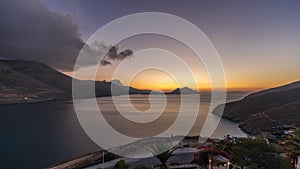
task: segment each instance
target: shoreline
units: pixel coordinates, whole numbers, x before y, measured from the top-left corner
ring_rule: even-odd
[[[61,98],[45,99],[47,100],[39,99],[28,100],[24,99],[19,101],[9,101],[9,98],[1,100],[0,98],[0,106],[3,105],[11,105],[26,104],[30,104],[46,102],[61,101],[68,101],[73,100],[73,97],[70,95],[69,97]],[[245,96],[236,100],[234,101],[236,101],[240,100],[249,95],[249,92],[237,91],[227,91],[227,94],[232,93],[243,93]],[[129,93],[130,96],[131,95],[149,95],[149,93]],[[95,96],[96,98],[107,97],[112,97],[112,95],[105,95],[101,96]],[[177,94],[165,92],[163,94],[168,95],[179,95],[181,94]],[[113,95],[116,96],[128,95],[129,94],[121,94],[119,95]],[[95,98],[93,97],[82,97],[82,99],[87,98]],[[211,93],[209,92],[200,92],[199,94],[207,93]],[[162,94],[162,93],[156,93],[158,94]],[[194,95],[192,94],[187,94],[190,95]]]
[[[59,99],[43,100],[39,100],[20,102],[11,102],[13,103],[7,102],[9,103],[1,102],[0,100],[0,106],[5,106],[14,105],[29,104],[35,104],[49,102],[58,102],[62,101],[60,102],[72,101],[72,98],[69,98],[65,99]]]
[[[99,150],[97,151],[91,152],[87,154],[82,155],[73,159],[68,160],[60,162],[57,163],[45,168],[46,169],[55,169],[68,168],[72,168],[87,167],[91,165],[96,164],[99,162],[103,162],[101,161],[97,161],[100,159],[102,160],[102,156],[103,150]],[[89,163],[89,165],[86,164]]]
[[[46,169],[51,169],[72,168],[83,168],[93,166],[102,163],[103,155],[103,151],[105,152],[106,160],[103,162],[107,162],[115,160],[120,159],[123,157],[121,156],[115,155],[110,152],[108,152],[105,150],[97,150],[97,151],[82,155],[73,159],[68,160],[51,165],[50,167],[46,167]],[[181,148],[196,148],[197,146],[209,144],[216,142],[218,142],[223,139],[213,138],[207,138],[205,142],[201,143],[199,143],[199,137],[201,136],[185,136],[181,141],[180,139],[179,146]],[[176,137],[183,137],[181,136],[173,136]],[[106,156],[111,155],[111,158]],[[167,138],[161,138],[164,139],[169,139]],[[126,146],[128,145],[123,145]]]

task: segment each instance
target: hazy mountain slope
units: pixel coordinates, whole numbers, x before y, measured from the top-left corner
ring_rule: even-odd
[[[243,122],[240,126],[245,132],[255,134],[260,134],[261,131],[265,131],[269,130],[273,127],[274,127],[286,124],[294,126],[300,126],[300,100],[293,102],[282,106],[270,109],[264,112],[257,113],[252,115]]]
[[[57,88],[67,92],[71,93],[72,88],[69,87],[72,83],[72,78],[66,75],[61,73],[54,69],[42,63],[35,62],[31,61],[6,61],[5,64],[9,66],[12,69],[34,79],[39,81]]]
[[[78,80],[61,73],[58,71],[44,64],[36,62],[30,61],[14,61],[0,60],[0,104],[2,104],[32,102],[52,100],[56,100],[71,99],[72,95],[72,80],[76,81],[78,85],[80,90],[77,90],[76,95],[78,97],[94,97],[95,95],[98,97],[102,96],[106,96],[128,94],[128,90],[130,94],[147,94],[151,92],[147,90],[140,90],[130,87],[124,86],[121,84],[116,84],[109,82],[104,82],[85,80]],[[85,90],[87,86],[91,86],[95,84],[95,90],[87,91]],[[111,92],[113,88],[113,93]]]
[[[262,131],[271,126],[283,124],[287,124],[300,125],[299,123],[295,123],[295,119],[299,119],[300,109],[299,103],[300,97],[300,87],[297,87],[298,82],[293,83],[293,84],[282,87],[272,89],[267,92],[259,92],[259,94],[252,94],[239,101],[229,103],[225,104],[225,109],[223,115],[224,118],[234,121],[239,122],[242,129],[249,133],[256,134]],[[216,109],[220,108],[219,105]]]
[[[300,86],[300,81],[296,81],[298,82],[295,82],[285,85],[269,89],[254,93],[249,95],[248,97],[255,97],[257,96],[266,94],[271,93],[278,92],[286,90],[294,89],[295,88],[299,88]]]
[[[20,102],[24,100],[24,97],[26,97],[26,95],[13,89],[6,86],[1,83],[0,84],[0,102],[1,102],[5,101],[9,103],[10,102],[15,101]]]
[[[98,96],[96,97],[109,96],[116,95],[129,94],[126,91],[124,86],[119,86],[114,84],[110,82],[102,82],[104,81],[99,82],[99,81],[84,80],[82,81],[78,81],[75,94],[74,92],[73,94],[77,97],[91,97]],[[95,87],[95,91],[91,90],[86,90],[87,88],[92,86],[94,85]],[[113,94],[112,92],[113,89]]]
[[[278,92],[265,94],[263,95],[259,95],[255,97],[248,97],[248,96],[243,99],[239,101],[228,103],[226,104],[223,116],[224,117],[234,121],[239,121],[247,119],[248,116],[257,113],[276,107],[298,100],[300,100],[300,88],[296,88],[294,89],[286,90]]]
[[[68,97],[68,93],[64,91],[44,83],[33,78],[16,71],[4,62],[0,61],[0,74],[1,92],[1,96],[0,101],[6,103],[23,102],[27,102],[35,100],[39,100],[40,101],[45,100],[64,99]]]

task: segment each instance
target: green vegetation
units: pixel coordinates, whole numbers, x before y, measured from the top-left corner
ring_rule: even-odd
[[[129,168],[129,164],[124,161],[125,160],[121,160],[119,161],[114,165],[113,169],[128,169]]]
[[[199,151],[195,154],[192,163],[196,164],[206,169],[209,165],[212,166],[223,166],[231,163],[230,168],[241,169],[293,169],[297,163],[297,158],[300,154],[300,129],[299,129],[288,135],[282,135],[280,142],[276,142],[270,143],[267,139],[259,138],[231,138],[230,136],[226,136],[224,140],[219,141],[210,143],[200,147],[198,147]],[[172,147],[170,142],[160,142],[151,147],[152,152],[155,156],[161,163],[158,167],[161,169],[168,169],[167,161],[173,156],[173,152],[177,149]],[[120,160],[112,169],[128,169],[129,165],[124,160]],[[139,166],[135,169],[146,169],[146,166]]]
[[[284,142],[284,146],[286,151],[290,158],[294,167],[296,167],[296,166],[298,162],[298,156],[300,156],[300,129],[298,129],[294,131],[293,134],[289,135]]]
[[[226,158],[229,160],[233,159],[232,158],[232,146],[233,142],[228,135],[225,139],[217,143],[215,143],[211,145],[198,147],[199,151],[199,152],[194,155],[194,160],[193,158],[192,163],[194,163],[203,167],[205,167],[209,165],[210,164],[214,166],[224,165],[224,161],[221,161],[217,158],[221,156]]]
[[[273,145],[268,143],[265,139],[261,139],[242,138],[237,140],[236,141],[232,149],[233,154],[233,158],[232,160],[234,164],[238,165],[242,169],[246,168],[245,167],[249,168],[258,169],[287,169],[291,168],[291,167],[288,161],[284,158],[280,156],[280,151]]]
[[[167,163],[168,159],[173,156],[173,152],[177,149],[176,148],[172,148],[171,144],[163,143],[164,142],[159,142],[159,143],[152,147],[151,148],[153,155],[155,155],[156,158],[160,161],[161,165],[160,169],[166,169],[168,168]]]
[[[228,159],[236,168],[243,169],[247,168],[248,169],[293,169],[288,159],[283,153],[283,148],[278,145],[274,144],[270,144],[267,140],[260,138],[253,139],[251,138],[243,138],[233,139],[228,136],[222,141],[206,146],[199,147],[199,152],[195,154],[194,158],[192,162],[201,166],[205,168],[209,165],[215,166],[224,165],[227,161],[219,157],[224,157]],[[291,149],[295,150],[295,147],[291,148]]]

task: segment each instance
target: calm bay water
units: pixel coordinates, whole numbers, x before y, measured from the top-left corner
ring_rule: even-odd
[[[1,136],[0,143],[0,162],[1,168],[42,168],[92,152],[101,149],[97,145],[90,140],[81,127],[76,116],[72,102],[45,102],[41,103],[6,105],[0,105],[0,132]],[[144,132],[149,135],[161,132],[166,127],[172,123],[177,114],[176,109],[180,104],[180,100],[177,95],[168,96],[168,101],[161,119],[156,121],[155,126],[160,126],[153,129],[148,127],[148,129],[132,130],[135,124],[129,125],[125,125],[121,117],[114,114],[115,108],[111,97],[106,97],[98,98],[98,103],[101,110],[102,114],[106,115],[106,120],[121,132],[133,135],[141,136]],[[152,97],[152,107],[151,111],[146,111],[150,108],[150,104],[146,95],[132,95],[130,103],[124,96],[117,96],[119,108],[125,111],[125,115],[133,119],[143,120],[148,122],[158,117],[160,114],[155,112],[161,108],[161,98],[157,97]],[[222,120],[212,137],[221,138],[226,134],[230,134],[236,136],[245,136],[245,134],[238,128],[236,124],[226,120]],[[198,135],[206,115],[205,111],[209,107],[209,103],[204,99],[201,103],[201,108],[204,110],[199,112],[199,119],[197,119],[197,123],[188,135]],[[237,100],[245,95],[237,92],[228,96],[228,101]],[[83,109],[89,110],[89,99],[84,99],[81,104]],[[138,114],[134,112],[129,108],[131,103],[134,105],[134,108],[144,112]],[[214,121],[214,115],[209,119]],[[190,104],[196,104],[191,101]],[[188,112],[186,115],[189,116]]]

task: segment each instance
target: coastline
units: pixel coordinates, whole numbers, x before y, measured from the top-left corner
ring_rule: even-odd
[[[94,152],[93,152],[77,157],[73,159],[68,160],[60,162],[57,163],[45,168],[46,169],[52,169],[69,168],[76,168],[83,167],[84,164],[85,166],[87,162],[92,163],[92,162],[97,160],[98,159],[102,159],[102,151],[104,150],[99,150]]]
[[[20,102],[4,102],[0,101],[0,106],[13,105],[28,104],[34,104],[48,102],[60,102],[58,101],[65,102],[70,101],[73,99],[71,98],[68,98],[64,99],[58,99],[42,100],[32,100]]]
[[[67,160],[56,164],[50,165],[52,166],[45,168],[48,169],[52,169],[73,168],[86,168],[98,165],[102,163],[103,157],[103,152],[105,156],[105,158],[104,162],[117,161],[117,159],[122,159],[122,157],[120,156],[113,155],[113,154],[104,150],[99,150],[97,151],[80,156],[73,159]],[[222,140],[223,139],[212,138],[208,138],[205,142],[201,143],[199,143],[199,136],[185,136],[179,143],[179,148],[197,148],[198,146],[202,146],[218,142]],[[149,158],[147,155],[147,157],[142,156],[139,158]],[[180,136],[174,136],[177,137],[182,137]],[[165,138],[159,138],[162,139],[167,139]],[[144,140],[147,142],[148,139]]]

